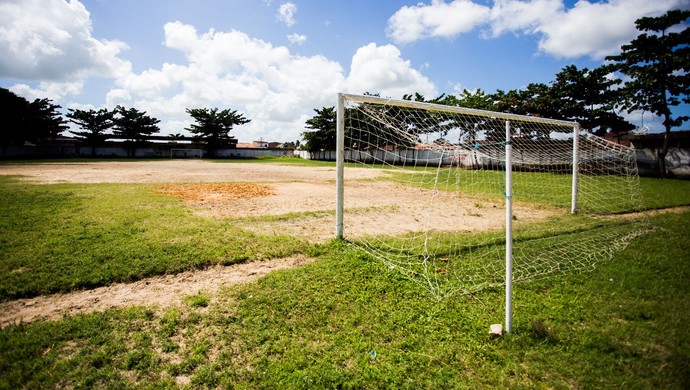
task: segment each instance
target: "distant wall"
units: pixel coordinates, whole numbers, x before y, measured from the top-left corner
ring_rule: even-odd
[[[220,158],[255,158],[263,156],[282,157],[288,156],[293,157],[293,151],[285,149],[271,149],[249,148],[241,148],[237,149],[220,149],[216,151],[216,156]],[[134,157],[147,158],[170,158],[170,152],[171,146],[159,147],[153,147],[137,148]],[[127,157],[127,150],[123,148],[113,147],[96,147],[96,155],[105,157],[109,156],[120,157]],[[91,147],[82,147],[80,150],[80,156],[91,156]],[[182,149],[179,145],[175,145],[174,149]],[[203,151],[204,158],[207,156],[205,151]]]
[[[13,158],[36,158],[53,157],[70,156],[75,155],[76,149],[74,144],[57,144],[55,145],[0,145],[0,158],[10,159]]]
[[[73,144],[65,145],[42,145],[36,146],[10,145],[0,146],[0,158],[6,159],[29,158],[66,157],[90,157],[94,155],[97,157],[128,157],[128,151],[123,147],[110,145],[95,148],[95,154],[92,154],[92,147],[86,146],[76,146]],[[295,157],[294,150],[284,149],[244,148],[239,149],[223,149],[217,150],[217,157],[224,158],[255,158],[263,156],[282,157]],[[154,144],[149,146],[137,148],[134,152],[134,157],[141,158],[170,158],[170,151],[172,148],[177,149],[185,149],[182,145],[178,144],[174,145],[169,144],[161,145]],[[205,151],[203,156],[206,157]]]
[[[276,149],[254,148],[239,148],[237,149],[230,149],[218,150],[217,153],[218,157],[245,158],[254,158],[266,156],[275,157],[294,157],[295,155],[293,150],[287,149]]]
[[[0,145],[0,159],[63,157],[91,157],[93,148],[86,146],[79,146],[72,143],[62,143],[43,145]],[[217,150],[217,156],[221,158],[255,158],[264,156],[279,157],[299,157],[305,159],[336,161],[336,151],[328,151],[310,152],[302,150],[251,148]],[[690,148],[671,147],[665,159],[668,174],[673,177],[690,179]],[[424,160],[428,162],[437,161],[440,155],[436,151],[409,150],[401,152],[390,152],[380,151],[376,158],[391,163],[398,163],[411,159]],[[646,147],[636,150],[636,155],[640,176],[657,176],[657,159],[659,147]],[[154,144],[136,149],[134,157],[143,158],[170,158],[170,148],[183,148],[184,144]],[[96,147],[95,155],[99,157],[128,157],[127,150],[123,147],[109,145],[104,147]],[[352,160],[375,157],[364,152],[349,151],[345,159]],[[478,159],[476,157],[460,155],[456,156],[446,156],[443,163],[451,163],[445,159],[452,158],[461,164]]]
[[[667,174],[672,177],[690,179],[690,150],[683,148],[669,148],[665,159]],[[638,169],[641,176],[657,176],[658,154],[659,148],[644,148],[642,149],[636,149],[636,157],[638,164]]]

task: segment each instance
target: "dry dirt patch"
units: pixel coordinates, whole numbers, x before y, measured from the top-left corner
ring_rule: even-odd
[[[207,201],[230,201],[242,199],[248,199],[267,196],[274,195],[275,191],[273,187],[265,184],[249,183],[206,183],[202,184],[193,184],[183,185],[179,184],[173,185],[162,185],[154,187],[154,192],[169,195],[177,197],[186,202],[193,203],[201,203]]]
[[[155,305],[161,308],[179,304],[184,296],[196,294],[202,292],[212,296],[223,286],[251,282],[273,271],[298,267],[309,263],[314,260],[301,255],[288,258],[274,259],[230,266],[217,265],[201,271],[188,271],[176,274],[153,277],[131,283],[121,283],[89,290],[17,300],[0,303],[0,328],[19,321],[30,322],[40,319],[55,320],[67,315],[71,316],[88,312],[138,305]]]

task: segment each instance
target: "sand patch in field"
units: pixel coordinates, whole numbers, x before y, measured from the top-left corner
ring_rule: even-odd
[[[130,283],[119,283],[93,289],[62,294],[57,294],[25,299],[21,299],[0,303],[0,328],[13,323],[41,320],[56,320],[66,316],[72,316],[83,313],[137,305],[156,306],[160,308],[168,307],[180,303],[185,296],[196,294],[200,292],[212,296],[223,286],[252,282],[272,271],[299,267],[315,260],[304,256],[297,256],[228,266],[216,265],[203,270],[187,271],[172,275],[156,276]]]

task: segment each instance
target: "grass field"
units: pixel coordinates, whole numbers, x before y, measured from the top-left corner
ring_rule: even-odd
[[[135,307],[85,314],[56,321],[11,325],[0,330],[0,388],[104,387],[343,388],[690,388],[690,283],[690,210],[660,213],[645,218],[658,229],[638,239],[593,272],[560,275],[519,283],[514,290],[514,332],[500,339],[489,339],[488,326],[503,320],[503,289],[486,289],[471,295],[436,300],[420,287],[342,243],[314,244],[293,236],[255,234],[239,228],[233,219],[198,218],[173,198],[154,193],[148,184],[29,184],[16,177],[0,176],[0,301],[84,289],[166,273],[301,254],[316,258],[315,262],[297,269],[274,272],[255,283],[230,286],[218,294],[192,293],[176,307]],[[659,209],[690,205],[690,181],[641,179],[645,209]],[[571,232],[569,239],[586,236],[592,228],[607,229],[606,223],[592,217],[563,215],[538,224],[521,224],[519,234],[524,237]]]

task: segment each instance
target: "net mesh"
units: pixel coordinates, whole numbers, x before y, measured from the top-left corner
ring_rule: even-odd
[[[343,232],[352,245],[423,286],[434,296],[468,293],[484,288],[504,284],[505,267],[506,127],[509,121],[512,173],[512,195],[515,224],[520,225],[513,244],[513,281],[523,281],[546,275],[590,269],[607,260],[646,230],[623,219],[597,225],[588,220],[586,229],[576,222],[564,227],[548,224],[553,217],[567,215],[571,209],[574,133],[578,138],[578,212],[584,214],[613,214],[640,210],[641,200],[635,159],[633,150],[575,130],[575,123],[395,100],[346,95],[344,109],[344,160],[350,164],[345,170]],[[373,192],[363,195],[358,189],[363,179],[348,173],[360,168],[370,168],[380,171]],[[359,195],[380,199],[377,207],[358,208],[356,199]],[[376,234],[359,234],[362,224],[381,226]]]

